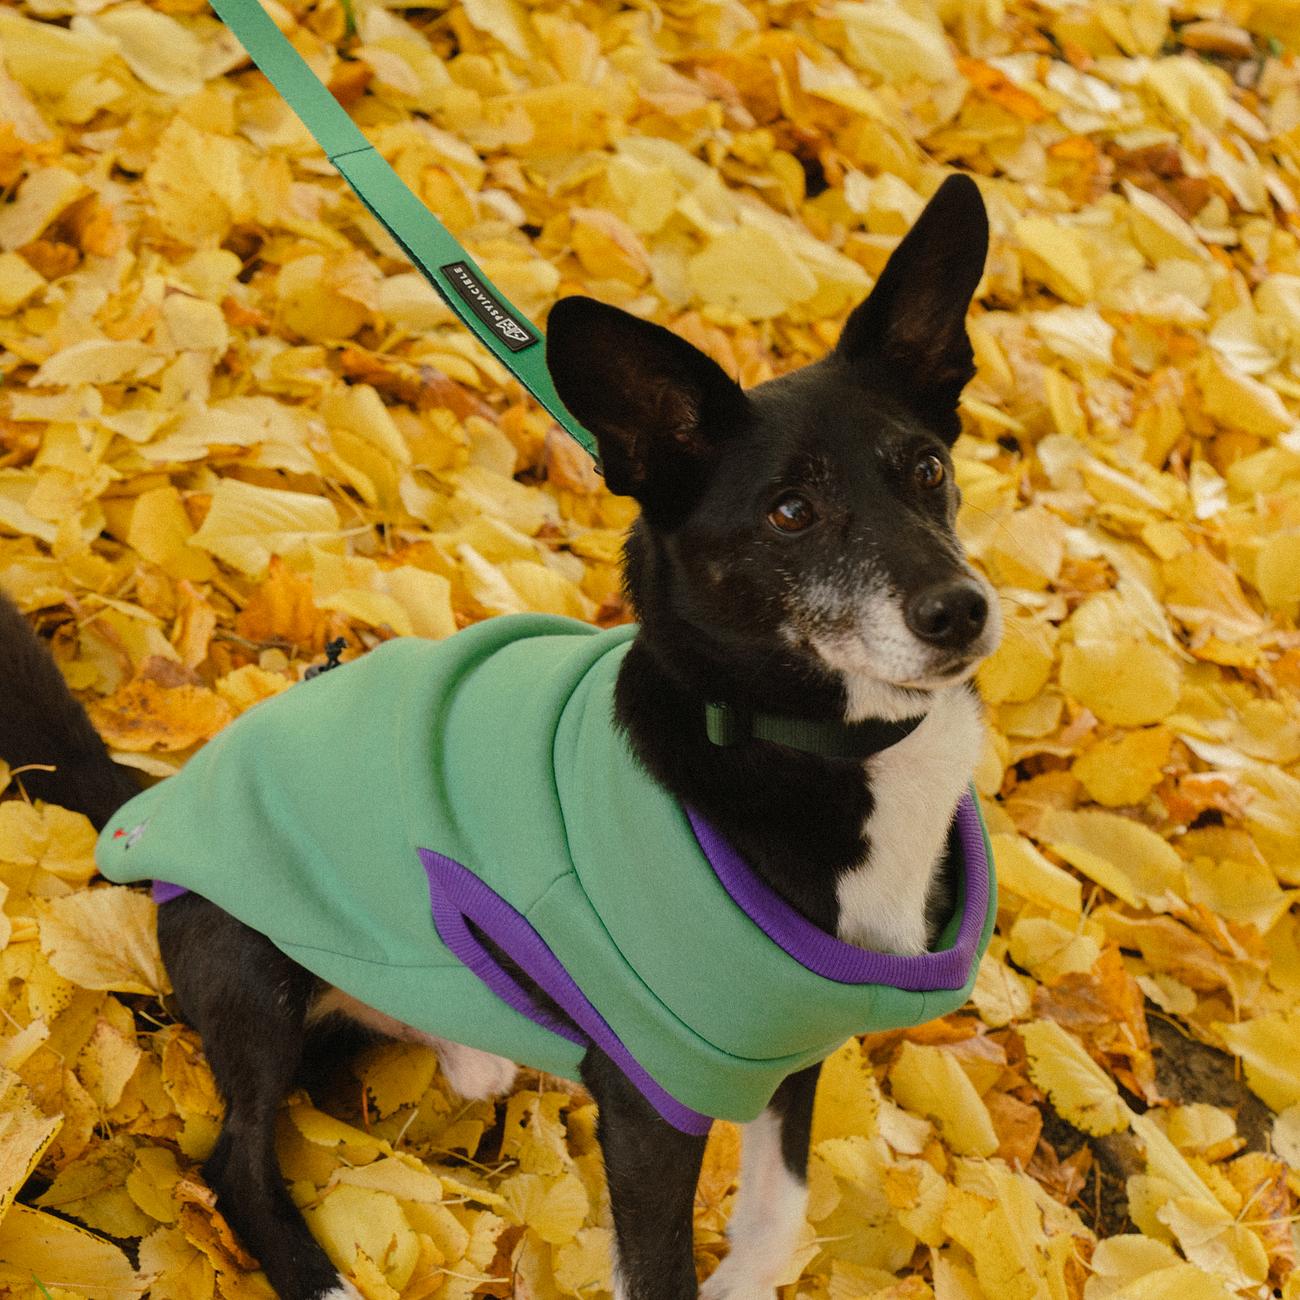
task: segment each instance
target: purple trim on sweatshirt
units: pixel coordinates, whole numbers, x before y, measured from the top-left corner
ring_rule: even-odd
[[[461,863],[423,847],[418,852],[428,878],[435,927],[444,944],[499,998],[530,1020],[576,1044],[596,1043],[619,1067],[662,1118],[679,1131],[695,1135],[708,1133],[712,1120],[677,1101],[650,1076],[584,994],[529,921]],[[514,979],[498,965],[471,931],[466,921],[472,921],[548,994],[579,1027],[579,1031],[536,1008]]]
[[[190,892],[184,887],[159,880],[155,880],[152,885],[151,894],[154,903],[160,905]]]
[[[703,851],[729,896],[778,946],[807,969],[832,981],[849,984],[879,984],[909,991],[962,989],[968,979],[986,917],[990,895],[989,866],[977,810],[969,791],[958,803],[956,821],[962,848],[965,889],[964,910],[955,943],[949,949],[909,957],[866,950],[847,943],[815,926],[776,893],[700,815],[688,809],[689,820]]]

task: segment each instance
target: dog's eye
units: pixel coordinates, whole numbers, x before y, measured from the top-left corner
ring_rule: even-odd
[[[946,479],[946,469],[941,459],[933,454],[924,457],[919,461],[914,470],[914,479],[918,486],[928,491],[939,487]]]
[[[812,504],[804,497],[796,493],[788,493],[777,500],[768,513],[767,517],[770,524],[781,532],[788,533],[795,533],[803,531],[812,526],[817,520],[818,516]]]

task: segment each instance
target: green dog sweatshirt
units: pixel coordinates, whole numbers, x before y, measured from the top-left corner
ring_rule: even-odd
[[[255,706],[212,739],[181,771],[122,806],[96,846],[99,870],[114,882],[153,880],[159,902],[193,890],[268,937],[295,961],[362,1002],[417,1029],[572,1079],[592,1041],[612,1057],[664,1118],[683,1131],[704,1132],[713,1117],[746,1122],[762,1112],[783,1077],[826,1057],[856,1033],[917,1025],[958,1009],[968,997],[997,912],[992,857],[973,791],[962,799],[949,841],[959,867],[957,905],[933,952],[907,957],[862,950],[816,928],[780,898],[699,815],[681,805],[644,772],[612,717],[616,676],[637,627],[603,630],[553,615],[510,615],[489,619],[440,642],[401,638]],[[540,1010],[480,940],[482,934],[507,953],[571,1018],[576,1028]]]

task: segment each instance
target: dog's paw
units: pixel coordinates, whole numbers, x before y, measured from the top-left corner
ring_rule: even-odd
[[[699,1300],[776,1300],[776,1279],[764,1279],[755,1276],[752,1271],[727,1266],[733,1261],[728,1257],[700,1287]]]
[[[457,1095],[467,1100],[485,1100],[501,1095],[510,1089],[518,1072],[517,1064],[499,1056],[445,1040],[437,1039],[434,1043],[444,1077]]]

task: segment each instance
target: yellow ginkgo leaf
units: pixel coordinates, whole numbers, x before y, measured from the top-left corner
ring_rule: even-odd
[[[571,1240],[582,1225],[589,1211],[589,1200],[585,1187],[576,1173],[570,1172],[554,1178],[543,1175],[520,1173],[506,1183],[505,1200],[519,1222],[525,1224],[543,1240],[555,1245],[561,1245]]]
[[[79,1160],[65,1166],[36,1201],[39,1206],[53,1208],[96,1231],[115,1238],[138,1238],[151,1231],[155,1225],[153,1219],[142,1211],[126,1189],[125,1181],[133,1166],[133,1155],[128,1143],[120,1141],[99,1143]]]
[[[1108,812],[1088,809],[1075,812],[1051,811],[1039,825],[1039,838],[1073,866],[1133,906],[1144,905],[1165,911],[1168,900],[1185,890],[1183,863],[1176,850],[1151,828],[1134,819]]]
[[[338,539],[340,528],[338,513],[331,500],[303,493],[256,486],[234,478],[222,478],[213,494],[211,506],[203,523],[190,539],[190,544],[204,549],[243,573],[255,576],[265,573],[273,555],[291,556],[314,542],[321,543]]]
[[[353,1269],[359,1253],[364,1253],[370,1260],[383,1262],[382,1273],[386,1282],[400,1292],[413,1271],[419,1256],[419,1247],[416,1236],[396,1199],[385,1192],[339,1183],[315,1203],[304,1207],[304,1214],[316,1237],[337,1267],[347,1272]]]
[[[145,893],[119,886],[106,886],[51,901],[43,907],[39,920],[41,945],[57,973],[85,988],[159,995],[171,989],[159,954],[155,926],[156,907]]]
[[[1300,1012],[1276,1012],[1237,1023],[1220,1025],[1219,1029],[1230,1050],[1242,1060],[1250,1087],[1273,1109],[1280,1112],[1300,1102],[1300,1059],[1294,1049],[1300,1029]]]
[[[1269,1260],[1260,1239],[1248,1226],[1239,1223],[1218,1203],[1207,1198],[1175,1197],[1157,1215],[1169,1226],[1188,1260],[1206,1272],[1218,1277],[1232,1290],[1258,1287],[1269,1275]]]
[[[1105,808],[1139,804],[1149,796],[1161,780],[1163,766],[1168,760],[1173,741],[1172,732],[1158,726],[1127,731],[1092,746],[1077,759],[1071,769],[1095,801]]]
[[[1117,1132],[1129,1124],[1130,1113],[1114,1082],[1090,1057],[1075,1037],[1051,1021],[1038,1021],[1017,1027],[1025,1043],[1031,1078],[1048,1096],[1055,1109],[1074,1126],[1095,1135]]]
[[[611,1286],[611,1266],[614,1242],[612,1229],[604,1227],[585,1227],[577,1230],[572,1239],[560,1245],[554,1253],[556,1282],[569,1294],[580,1296],[594,1290],[609,1290]]]
[[[147,491],[136,499],[127,538],[129,544],[145,558],[165,569],[173,577],[203,580],[211,576],[213,570],[210,557],[186,545],[195,532],[178,491],[174,486],[168,485]]]
[[[183,1232],[176,1228],[163,1226],[157,1229],[142,1240],[139,1250],[140,1273],[150,1283],[149,1300],[214,1300],[215,1270],[206,1255],[187,1240]]]
[[[1015,922],[1008,937],[1010,955],[1015,962],[1044,982],[1052,983],[1071,973],[1082,974],[1092,969],[1101,953],[1100,945],[1094,937],[1046,917],[1023,916]]]
[[[1032,992],[1034,982],[1011,968],[1006,961],[989,950],[981,960],[971,999],[985,1025],[998,1028],[1025,1017],[1030,1013]]]
[[[939,1048],[904,1042],[890,1074],[893,1095],[900,1104],[935,1121],[949,1146],[960,1154],[988,1156],[998,1148],[998,1139],[984,1102],[954,1055]]]
[[[1111,641],[1080,641],[1063,647],[1060,675],[1060,687],[1105,721],[1124,726],[1135,726],[1163,721],[1172,712],[1178,700],[1181,674],[1178,661],[1163,647],[1130,636]]]
[[[7,1069],[0,1067],[0,1220],[52,1141],[62,1122],[61,1117],[44,1114],[37,1109],[26,1086]]]
[[[995,832],[990,838],[998,874],[999,889],[1004,888],[1033,903],[1076,915],[1082,913],[1082,887],[1077,877],[1050,861],[1024,836]]]
[[[65,1295],[84,1297],[88,1300],[126,1299],[143,1294],[145,1287],[121,1248],[65,1220],[21,1204],[13,1204],[0,1223],[0,1282],[25,1290],[31,1286],[33,1277],[47,1279]]]
[[[881,1100],[879,1088],[858,1039],[851,1039],[823,1063],[819,1078],[813,1117],[813,1141],[856,1134],[869,1135],[874,1131]]]

